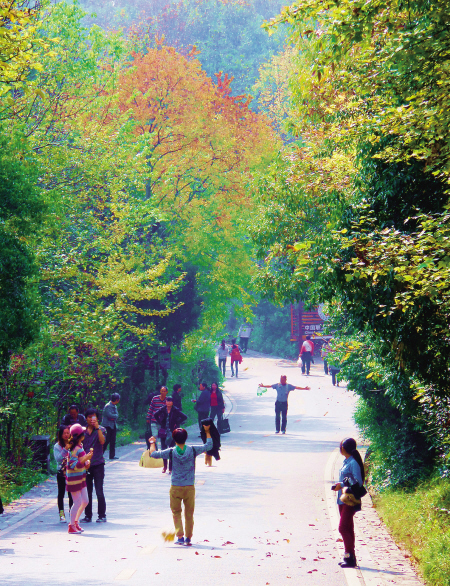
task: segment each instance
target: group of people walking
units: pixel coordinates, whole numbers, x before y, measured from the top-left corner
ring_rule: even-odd
[[[242,362],[243,358],[241,352],[243,351],[240,346],[236,343],[236,339],[233,339],[231,345],[226,344],[225,340],[223,340],[217,349],[218,365],[225,378],[226,374],[226,364],[228,356],[230,356],[231,376],[238,378],[239,370],[239,366]]]
[[[67,490],[69,497],[69,505],[70,513],[68,531],[71,535],[83,532],[80,523],[88,523],[92,521],[92,509],[93,489],[95,488],[98,506],[97,510],[98,514],[97,523],[106,522],[106,502],[103,489],[105,473],[105,464],[104,453],[109,445],[109,460],[118,459],[115,455],[115,448],[118,412],[117,406],[120,400],[120,395],[115,392],[103,410],[103,417],[100,425],[99,420],[99,411],[94,408],[89,408],[83,416],[76,405],[72,405],[63,419],[57,435],[57,440],[54,446],[54,456],[58,467],[57,478],[58,494],[57,499],[60,521],[67,523],[64,508],[64,497]],[[84,511],[85,517],[79,520]]]

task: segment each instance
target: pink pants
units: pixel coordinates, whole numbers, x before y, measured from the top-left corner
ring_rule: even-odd
[[[354,507],[347,505],[343,504],[339,504],[340,518],[339,531],[342,536],[346,553],[355,554],[355,543],[354,524],[353,517],[356,512]]]
[[[73,504],[70,510],[70,524],[73,525],[77,521],[78,521],[81,515],[88,504],[89,500],[86,486],[84,488],[76,492],[72,492]]]

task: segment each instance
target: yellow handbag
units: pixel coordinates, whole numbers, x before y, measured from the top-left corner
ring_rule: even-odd
[[[145,450],[142,454],[139,462],[139,466],[146,468],[162,468],[164,463],[163,464],[163,459],[159,458],[158,459],[154,458],[151,457],[150,454],[149,450]]]

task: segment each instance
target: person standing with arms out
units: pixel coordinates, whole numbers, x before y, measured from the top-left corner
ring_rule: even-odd
[[[242,352],[246,353],[248,348],[249,339],[251,335],[252,329],[251,325],[247,323],[244,323],[240,328],[238,334],[238,335],[240,339],[240,345],[242,349]]]
[[[219,386],[217,382],[213,382],[211,385],[210,398],[210,417],[213,422],[216,416],[217,418],[217,427],[220,434],[222,427],[222,418],[225,411],[225,406],[222,392],[220,391]]]
[[[58,489],[57,503],[61,522],[65,523],[66,521],[64,510],[64,498],[66,490],[66,467],[63,463],[64,459],[63,452],[70,437],[70,426],[61,425],[58,431],[57,440],[54,446],[54,457],[58,467],[58,471],[56,476]],[[73,502],[71,493],[69,491],[69,511],[72,506]]]
[[[233,339],[232,342],[231,356],[230,360],[231,364],[232,378],[234,375],[234,368],[236,373],[236,378],[238,378],[238,365],[243,362],[242,361],[242,357],[240,353],[240,348],[236,343],[236,339]]]
[[[115,449],[117,429],[117,420],[119,416],[117,406],[120,400],[120,396],[117,392],[111,395],[111,400],[105,406],[103,412],[102,425],[106,430],[106,440],[103,446],[103,454],[105,451],[109,445],[109,460],[119,459],[115,455]]]
[[[311,339],[311,336],[308,335],[302,345],[300,352],[300,357],[302,364],[302,374],[306,373],[309,377],[310,369],[310,365],[313,358],[314,350],[314,344]]]
[[[223,374],[224,378],[225,377],[226,369],[226,362],[228,355],[228,348],[225,342],[225,340],[222,340],[221,344],[219,345],[217,349],[218,363],[219,370],[221,370]]]
[[[339,532],[341,533],[344,542],[345,554],[343,562],[338,563],[340,566],[346,568],[354,568],[357,564],[355,552],[355,543],[354,522],[353,518],[356,512],[361,511],[361,505],[359,504],[352,506],[345,504],[341,501],[342,492],[345,477],[350,480],[351,485],[358,483],[361,488],[364,484],[365,476],[364,465],[355,440],[352,438],[345,438],[340,445],[340,452],[345,458],[342,466],[339,472],[339,481],[336,485],[332,486],[332,490],[338,491],[338,496],[337,501],[340,514]]]
[[[154,396],[151,401],[146,417],[147,426],[149,427],[149,437],[153,435],[154,432],[157,436],[160,426],[155,418],[155,414],[159,409],[164,408],[166,404],[165,400],[168,393],[167,387],[161,385],[159,395]],[[151,448],[150,447],[149,439],[147,439],[147,449]]]
[[[202,430],[202,425],[201,421],[209,417],[210,403],[210,392],[205,382],[199,384],[200,395],[196,401],[194,408],[197,411],[198,417],[199,432]]]
[[[84,451],[93,449],[93,455],[90,461],[90,465],[86,475],[86,483],[89,502],[85,510],[85,517],[79,522],[88,523],[92,521],[92,509],[93,489],[95,485],[98,509],[97,510],[98,514],[97,523],[106,522],[106,502],[103,489],[105,472],[105,461],[103,455],[103,446],[105,442],[106,429],[100,426],[98,421],[99,415],[97,409],[91,408],[86,411],[85,415],[87,422],[87,426],[83,443]]]
[[[85,430],[80,424],[76,424],[70,427],[70,437],[63,452],[63,457],[67,457],[66,480],[67,491],[72,494],[73,504],[70,510],[70,522],[68,529],[68,534],[80,534],[83,530],[78,521],[89,501],[87,493],[86,482],[86,471],[89,467],[93,452],[92,448],[86,455],[82,444]]]
[[[171,448],[161,451],[156,451],[156,441],[155,437],[150,437],[150,453],[153,458],[173,459],[173,469],[171,478],[170,499],[170,507],[172,512],[177,539],[176,544],[190,546],[193,534],[195,501],[195,460],[198,455],[214,448],[208,425],[203,425],[207,440],[205,444],[192,446],[186,445],[188,435],[185,429],[175,429],[172,436],[176,444],[176,448]],[[182,502],[184,505],[185,527],[184,531],[182,519]]]
[[[280,382],[272,385],[264,385],[260,383],[259,387],[268,388],[274,388],[277,392],[277,399],[275,403],[275,412],[276,434],[280,434],[280,415],[281,417],[281,433],[284,434],[286,433],[288,402],[288,395],[293,390],[310,390],[310,387],[300,387],[287,384],[287,377],[283,374],[280,378]]]
[[[69,426],[69,427],[77,423],[78,423],[82,426],[86,426],[86,420],[83,415],[79,413],[79,408],[75,405],[70,405],[68,412],[64,417],[62,421],[62,425]]]
[[[173,405],[173,398],[167,395],[165,403],[165,406],[155,412],[155,418],[160,426],[158,436],[160,437],[162,450],[175,446],[172,436],[173,431],[178,428],[187,420],[187,416],[179,409]],[[162,472],[164,474],[167,470],[167,460],[163,459],[164,464]],[[169,473],[172,473],[172,461],[169,464]]]

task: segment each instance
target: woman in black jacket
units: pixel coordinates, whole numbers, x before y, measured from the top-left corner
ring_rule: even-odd
[[[222,427],[222,417],[225,410],[225,406],[222,392],[219,388],[218,382],[214,382],[211,384],[210,395],[210,417],[213,422],[216,416],[217,418],[217,426],[219,433],[221,433]]]
[[[215,426],[212,418],[209,418],[202,420],[202,426],[201,437],[204,444],[207,440],[206,433],[203,426],[210,426],[209,428],[210,436],[213,441],[213,448],[205,453],[205,465],[212,466],[212,459],[213,455],[216,460],[220,460],[220,456],[219,451],[221,447],[220,435],[219,432]]]
[[[198,421],[200,433],[202,431],[202,427],[201,420],[208,418],[210,409],[210,392],[205,382],[199,385],[200,395],[196,401],[194,408],[198,414]]]
[[[163,450],[174,446],[175,443],[172,437],[172,432],[176,429],[181,427],[183,423],[187,420],[187,416],[179,409],[173,405],[173,398],[169,395],[166,399],[166,406],[161,408],[155,412],[154,416],[156,420],[161,426],[158,432],[158,435],[161,441],[161,449]],[[167,458],[163,460],[163,468],[162,473],[167,472]],[[172,463],[170,460],[169,467],[169,474],[172,470]]]

